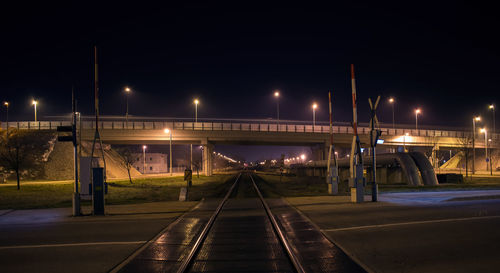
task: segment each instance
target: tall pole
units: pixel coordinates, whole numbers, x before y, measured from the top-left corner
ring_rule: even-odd
[[[34,99],[32,104],[34,105],[34,121],[37,122],[37,101],[35,100]]]
[[[475,174],[475,134],[476,136],[475,122],[476,120],[480,120],[479,117],[473,117],[473,121],[472,136],[472,143],[473,153],[472,170],[472,174]]]
[[[493,110],[492,111],[493,119],[493,127],[492,125],[493,130],[492,133],[495,134],[496,132],[495,114],[495,108],[494,104],[490,104],[492,105],[489,105],[489,109]]]
[[[6,130],[8,134],[9,124],[9,102],[6,101],[3,103],[6,108]]]
[[[421,111],[420,109],[416,109],[415,112],[415,118],[416,124],[415,122],[416,126],[416,130],[418,130],[418,113],[419,115]]]
[[[395,120],[394,105],[394,99],[392,98],[390,98],[390,101],[392,109],[392,119],[393,129],[395,129]]]
[[[276,97],[277,101],[277,124],[278,126],[277,131],[279,131],[279,99],[280,93],[277,91],[275,91],[274,96]]]
[[[170,176],[174,175],[173,174],[172,163],[173,154],[172,153],[172,132],[170,129],[170,141],[169,145],[170,151],[170,159],[169,157],[170,163]]]
[[[147,146],[143,145],[143,174],[145,174],[146,167],[145,158],[145,153],[146,147]]]
[[[312,106],[313,110],[313,130],[314,132],[315,120],[315,111],[317,107],[317,104],[313,104]]]
[[[126,127],[128,130],[128,122],[129,108],[129,104],[128,93],[126,93]]]
[[[488,147],[487,134],[487,130],[488,129],[484,128],[484,132],[485,138],[484,137],[485,145],[485,159],[488,159]],[[486,171],[488,171],[488,162],[486,162]]]

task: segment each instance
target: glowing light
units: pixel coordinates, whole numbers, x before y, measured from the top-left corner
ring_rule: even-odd
[[[479,121],[482,119],[480,118],[482,117],[478,116],[474,118],[475,121]]]
[[[8,107],[9,106],[9,102],[5,101],[3,104]]]
[[[390,104],[394,103],[395,99],[394,101],[394,98],[390,97],[388,101],[390,102],[388,103],[392,103]]]
[[[143,145],[142,149],[143,148],[144,151],[147,147],[146,145]]]
[[[495,108],[493,104],[491,104],[490,106],[489,104],[489,109],[494,109]]]
[[[305,154],[301,154],[300,158],[303,160],[305,160],[306,157]]]
[[[275,97],[279,97],[280,95],[279,91],[275,91],[274,94]]]
[[[416,109],[415,112],[416,114],[420,114],[421,112],[421,110],[420,109]]]
[[[199,104],[199,100],[197,99],[195,99],[194,102],[197,106]]]
[[[33,100],[32,103],[32,105],[37,105],[38,102],[35,100]]]
[[[132,90],[128,87],[125,87],[124,90],[124,91],[128,93]]]
[[[169,134],[170,133],[170,129],[166,128],[164,129],[164,133]]]
[[[486,132],[486,128],[481,128],[480,131],[480,133],[485,133]]]
[[[316,109],[318,107],[316,103],[315,102],[312,106],[313,109]]]

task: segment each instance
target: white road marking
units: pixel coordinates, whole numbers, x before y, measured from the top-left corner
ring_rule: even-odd
[[[65,247],[86,246],[111,245],[120,245],[139,244],[143,244],[147,242],[148,241],[123,241],[121,242],[97,242],[77,243],[55,244],[50,244],[32,245],[28,245],[6,246],[0,246],[0,250],[9,249],[15,249],[36,248],[40,248],[61,247]]]
[[[440,223],[448,222],[463,221],[473,220],[488,219],[493,219],[500,218],[500,215],[496,215],[494,216],[486,216],[470,217],[464,218],[442,219],[437,220],[417,221],[409,222],[395,223],[375,225],[370,225],[350,227],[342,228],[322,229],[322,231],[329,232],[356,230],[364,229],[379,228],[380,228],[396,226],[413,225],[419,224]]]

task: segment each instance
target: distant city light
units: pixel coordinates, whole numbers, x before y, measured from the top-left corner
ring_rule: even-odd
[[[305,154],[301,154],[300,157],[302,160],[305,160],[306,157]]]
[[[9,102],[5,101],[3,104],[8,107],[9,106]]]
[[[494,109],[495,108],[493,104],[491,104],[490,106],[489,104],[489,109]]]
[[[388,103],[393,103],[394,102],[394,98],[390,97],[388,101],[390,102]]]
[[[128,87],[125,87],[124,90],[124,91],[128,93],[132,90]]]
[[[279,97],[280,95],[281,94],[277,91],[275,91],[274,94],[275,97]]]

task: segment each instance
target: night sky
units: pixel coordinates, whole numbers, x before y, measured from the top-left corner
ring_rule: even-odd
[[[280,113],[281,119],[312,120],[311,103],[318,102],[317,120],[327,121],[327,91],[334,91],[334,120],[351,121],[349,65],[353,63],[356,67],[360,121],[368,121],[368,97],[383,96],[379,116],[382,121],[391,122],[391,112],[387,100],[388,95],[396,97],[396,122],[414,124],[414,107],[421,107],[423,112],[418,123],[425,125],[469,126],[473,113],[482,113],[488,117],[487,104],[497,101],[500,88],[500,61],[498,36],[499,20],[495,8],[485,5],[467,5],[456,1],[445,3],[437,1],[426,4],[404,2],[384,5],[377,1],[373,4],[317,6],[265,5],[230,5],[194,4],[165,7],[153,5],[127,5],[122,3],[111,6],[71,5],[46,6],[27,5],[3,8],[0,24],[2,36],[1,48],[0,99],[11,101],[10,120],[33,119],[31,100],[35,96],[40,102],[38,112],[40,119],[67,113],[71,110],[71,85],[75,86],[80,109],[85,114],[92,114],[92,46],[96,43],[99,49],[101,98],[102,113],[106,115],[125,115],[124,85],[134,89],[130,99],[130,113],[134,115],[189,118],[194,115],[193,98],[200,98],[199,118],[276,118],[276,104],[271,92],[276,89],[281,90]]]

